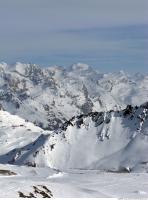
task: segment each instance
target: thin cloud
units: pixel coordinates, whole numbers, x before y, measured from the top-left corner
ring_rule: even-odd
[[[109,71],[118,65],[119,67],[124,64],[125,69],[129,69],[129,63],[133,71],[135,67],[141,66],[145,72],[148,61],[145,55],[148,51],[147,37],[148,33],[147,19],[148,19],[148,0],[126,0],[122,1],[118,0],[59,0],[21,0],[0,0],[0,25],[1,29],[0,34],[0,61],[10,62],[21,61],[48,64],[54,64],[67,65],[78,61],[82,61],[95,66],[95,67],[103,65],[110,67]]]

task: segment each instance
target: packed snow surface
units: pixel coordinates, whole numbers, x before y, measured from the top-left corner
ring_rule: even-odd
[[[66,172],[61,172],[47,168],[36,168],[20,166],[4,165],[0,165],[0,197],[2,198],[6,197],[9,198],[25,196],[30,197],[46,197],[65,198],[69,197],[70,198],[74,197],[81,198],[85,197],[86,198],[110,198],[148,198],[148,173],[104,173],[97,170],[70,170]],[[12,175],[9,175],[11,171]]]

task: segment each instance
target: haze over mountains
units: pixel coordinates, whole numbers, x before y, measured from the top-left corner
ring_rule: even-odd
[[[45,69],[33,64],[27,64],[17,63],[14,65],[8,65],[5,63],[0,63],[0,103],[4,110],[17,115],[45,129],[54,130],[60,127],[62,123],[79,114],[86,114],[93,111],[108,111],[112,109],[124,109],[129,104],[134,105],[139,105],[147,101],[148,97],[148,75],[136,74],[132,76],[124,72],[103,74],[96,71],[88,65],[79,63],[73,65],[67,69],[56,66],[50,67]]]
[[[88,65],[79,63],[73,65],[67,69],[56,66],[44,69],[36,65],[17,63],[14,65],[8,65],[5,63],[1,63],[0,68],[0,101],[1,109],[0,114],[1,148],[0,163],[7,164],[25,165],[43,167],[50,167],[62,170],[75,169],[97,169],[111,171],[129,171],[142,170],[147,171],[147,166],[148,158],[146,153],[148,149],[148,131],[148,104],[146,103],[148,98],[148,75],[136,74],[132,76],[123,72],[115,73],[102,74],[96,71]]]

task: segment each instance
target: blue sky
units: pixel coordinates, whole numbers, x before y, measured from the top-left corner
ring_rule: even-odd
[[[0,0],[0,62],[14,63],[18,61],[28,63],[36,63],[44,66],[57,65],[68,66],[73,63],[82,62],[93,66],[102,72],[125,70],[133,73],[138,71],[147,72],[148,58],[148,1],[146,0],[65,0]]]

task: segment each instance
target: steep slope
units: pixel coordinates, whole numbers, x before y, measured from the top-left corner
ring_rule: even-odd
[[[17,129],[15,135],[11,138],[16,138],[12,148],[8,151],[7,145],[3,144],[3,149],[4,153],[0,155],[0,163],[8,163],[20,165],[42,166],[47,166],[61,170],[78,169],[97,169],[111,171],[132,171],[141,170],[148,171],[147,165],[148,161],[148,157],[147,153],[148,149],[148,102],[138,107],[133,107],[129,105],[126,109],[120,111],[94,112],[84,115],[80,115],[71,119],[63,124],[62,128],[54,132],[46,132],[40,129],[36,138],[32,139],[32,133],[30,133],[32,141],[28,141],[28,145],[20,142],[18,146],[18,140],[16,139]],[[3,124],[7,124],[9,130],[11,129],[5,121],[5,116],[2,120],[0,130],[7,129]],[[23,141],[27,137],[28,139],[28,134],[23,134]],[[9,119],[14,118],[10,114]],[[4,131],[8,133],[9,131]],[[2,133],[1,137],[3,137]]]
[[[39,136],[41,135],[43,131],[42,129],[27,121],[15,115],[11,115],[11,114],[5,111],[0,110],[0,154],[4,153],[7,151],[15,149],[13,148],[18,148],[22,146],[26,145],[31,142],[35,140]]]
[[[148,104],[145,104],[139,107],[134,107],[128,106],[125,110],[121,111],[97,112],[86,115],[82,115],[72,119],[66,123],[60,133],[63,137],[63,139],[58,139],[55,143],[54,149],[51,153],[51,166],[58,168],[70,168],[97,169],[119,171],[128,169],[133,170],[138,165],[142,163],[146,165],[148,161],[148,157],[147,153],[148,149]]]
[[[148,75],[137,75],[131,76],[123,72],[104,74],[97,72],[88,65],[79,63],[73,65],[67,69],[61,67],[55,66],[47,68],[40,68],[38,65],[17,63],[14,65],[9,65],[5,63],[0,63],[0,106],[12,114],[15,114],[36,124],[44,129],[54,130],[58,128],[66,121],[75,115],[84,114],[97,111],[106,111],[117,108],[125,108],[127,104],[138,105],[148,100]]]
[[[0,110],[0,163],[6,163],[22,165],[22,164],[33,165],[31,157],[35,155],[33,154],[39,150],[37,149],[42,149],[42,148],[48,137],[49,132],[45,132],[40,128],[29,122],[27,122],[23,119],[17,116],[9,114],[8,112]],[[30,155],[30,162],[28,161],[27,163],[27,160]],[[46,161],[46,158],[44,158],[44,161]],[[40,161],[40,167],[42,164],[41,163]]]

